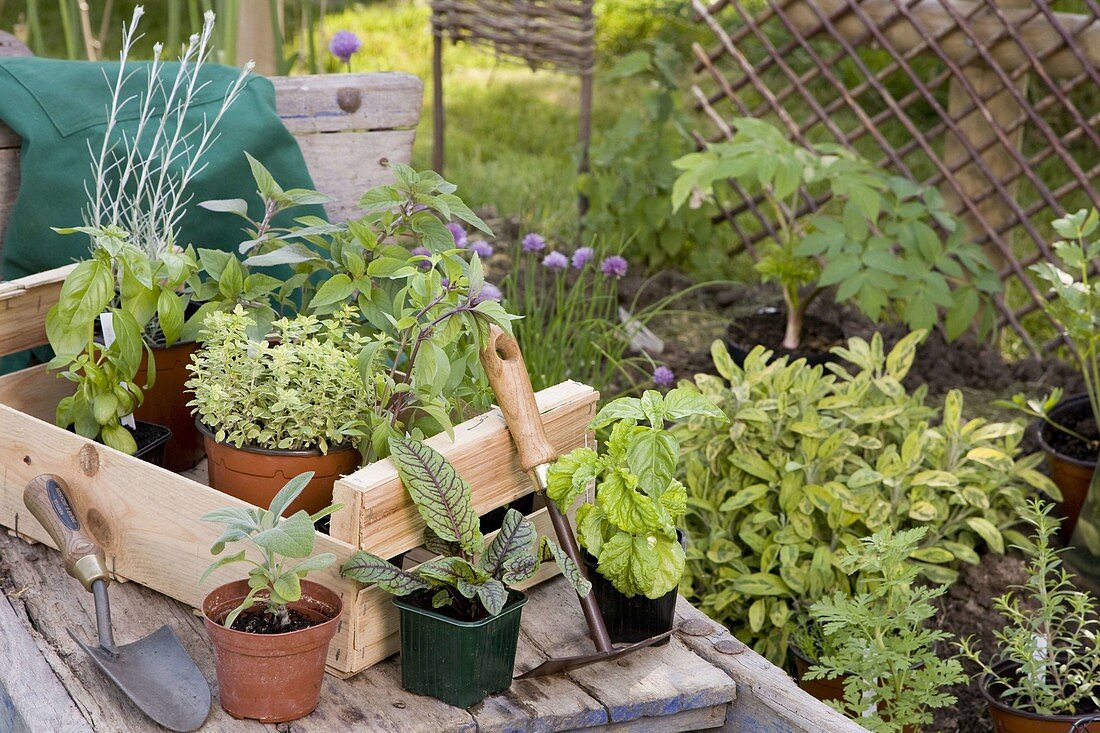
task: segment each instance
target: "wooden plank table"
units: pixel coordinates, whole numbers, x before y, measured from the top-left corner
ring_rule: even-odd
[[[277,727],[232,719],[215,703],[203,731],[221,733],[269,730],[298,733],[342,731],[398,731],[412,733],[581,730],[614,732],[717,730],[762,733],[856,732],[862,730],[800,692],[786,675],[756,655],[681,599],[677,614],[681,629],[669,645],[642,651],[616,662],[599,664],[563,675],[513,683],[511,689],[465,711],[400,689],[400,658],[392,658],[346,681],[326,676],[319,709],[304,719]],[[32,545],[5,534],[0,537],[0,731],[6,733],[109,732],[142,733],[160,731],[108,682],[65,632],[70,626],[87,638],[95,638],[93,598],[63,572],[58,554],[44,545]],[[526,671],[549,657],[589,652],[591,647],[578,603],[561,577],[534,589],[524,612],[516,672]],[[129,643],[166,623],[173,628],[217,693],[212,654],[200,618],[187,606],[132,582],[110,586],[116,639]]]

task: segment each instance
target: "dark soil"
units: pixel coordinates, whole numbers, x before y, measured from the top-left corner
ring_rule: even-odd
[[[1026,579],[1025,562],[1016,554],[998,555],[990,553],[986,555],[978,566],[963,566],[959,579],[942,599],[942,607],[935,626],[950,633],[956,638],[974,637],[974,647],[987,652],[994,648],[994,632],[1004,624],[1004,618],[993,609],[992,599],[1005,593],[1010,586],[1022,584]],[[987,705],[979,686],[979,670],[973,663],[963,660],[964,669],[971,681],[950,690],[959,699],[953,706],[937,711],[930,730],[940,733],[993,733],[994,729],[987,710]],[[957,650],[949,645],[940,652],[944,657],[957,656]]]
[[[1100,440],[1100,432],[1095,419],[1087,408],[1082,414],[1075,414],[1062,417],[1059,421],[1064,427],[1094,441],[1087,442],[1060,430],[1054,429],[1045,432],[1044,436],[1052,449],[1063,456],[1080,461],[1093,462],[1097,460],[1096,440]]]
[[[260,609],[250,609],[241,613],[235,620],[231,628],[237,631],[258,634],[279,634],[302,630],[322,623],[328,619],[308,616],[294,609],[288,609],[289,623],[285,625],[280,625],[276,617],[262,608]]]
[[[774,352],[778,356],[787,356],[793,359],[804,358],[812,364],[833,360],[830,349],[845,344],[845,334],[838,324],[814,315],[808,315],[804,320],[805,336],[797,349],[788,349],[782,346],[786,328],[786,314],[780,309],[767,305],[750,316],[731,321],[726,330],[725,341],[735,361],[740,363],[749,352],[759,344]]]

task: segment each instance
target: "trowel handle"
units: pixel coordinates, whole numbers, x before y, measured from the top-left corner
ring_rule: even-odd
[[[102,580],[109,584],[109,574],[107,570],[103,551],[82,529],[68,497],[69,488],[59,476],[44,473],[32,479],[25,488],[23,496],[24,502],[30,512],[46,530],[62,553],[66,571],[90,591],[95,580]]]
[[[524,360],[515,339],[493,324],[490,328],[489,340],[482,350],[480,358],[517,450],[521,467],[527,472],[540,465],[552,463],[558,456],[557,452],[547,439]]]

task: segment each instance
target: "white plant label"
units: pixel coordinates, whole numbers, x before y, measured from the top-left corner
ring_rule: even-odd
[[[113,324],[113,314],[109,312],[104,312],[99,317],[104,340],[104,345],[109,348],[115,340],[116,336]],[[136,424],[133,415],[129,414],[121,418],[120,422],[132,430],[136,429]]]

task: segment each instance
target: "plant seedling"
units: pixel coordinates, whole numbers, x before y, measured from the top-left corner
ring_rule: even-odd
[[[315,540],[314,523],[339,509],[342,505],[331,505],[312,515],[301,510],[286,518],[280,516],[294,501],[314,476],[314,472],[308,471],[293,477],[274,497],[268,509],[229,507],[207,513],[201,520],[227,525],[225,531],[211,547],[212,555],[221,555],[227,544],[247,539],[261,551],[262,559],[258,562],[248,558],[245,550],[219,559],[209,566],[199,581],[200,586],[212,572],[224,566],[240,562],[251,565],[248,575],[250,591],[240,605],[228,614],[222,625],[231,629],[238,616],[259,602],[265,603],[267,613],[274,617],[279,629],[291,625],[287,605],[300,599],[302,594],[300,582],[309,572],[323,568],[337,561],[332,552],[312,556]],[[302,560],[294,565],[290,560]]]
[[[509,509],[496,536],[487,543],[479,528],[478,517],[472,505],[470,486],[441,454],[422,442],[405,438],[390,438],[390,455],[406,488],[426,524],[425,547],[442,555],[407,572],[384,559],[363,551],[356,553],[342,568],[343,574],[361,583],[377,585],[383,590],[399,597],[422,591],[433,591],[432,608],[448,607],[455,618],[474,620],[501,613],[508,599],[508,587],[529,579],[538,571],[541,562],[552,559],[557,562],[564,575],[582,597],[590,591],[590,584],[560,547],[546,537],[539,537],[533,524],[518,511]]]

